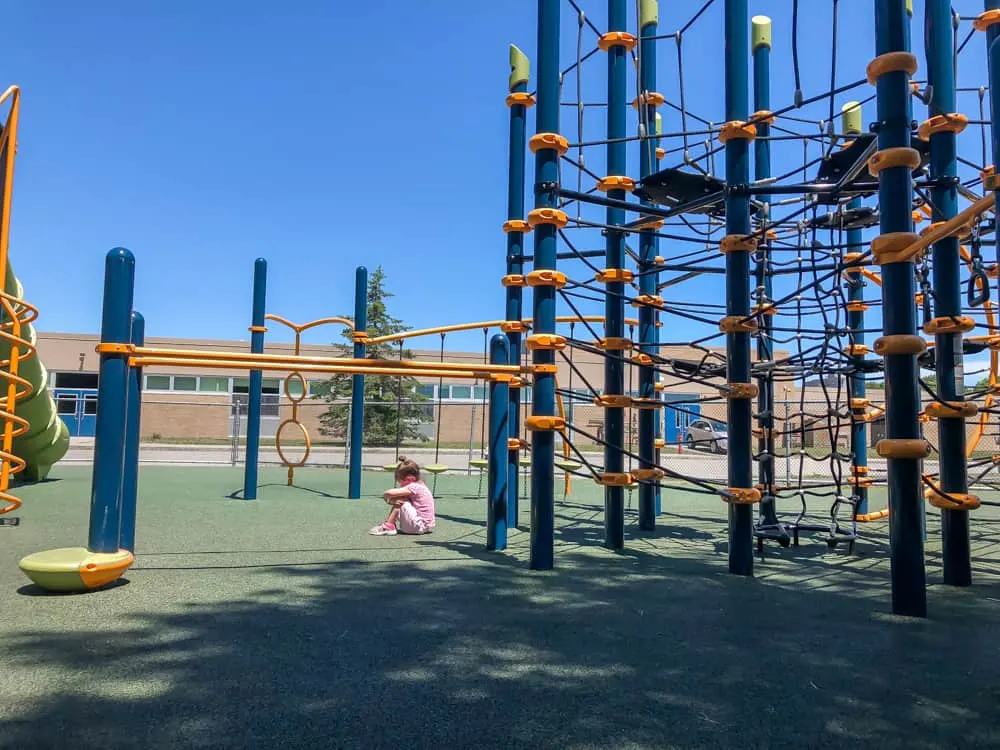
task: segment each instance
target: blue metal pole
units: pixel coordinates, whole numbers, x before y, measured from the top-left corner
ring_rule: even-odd
[[[925,0],[925,34],[928,69],[928,84],[932,92],[928,115],[932,118],[954,113],[956,102],[951,0]],[[965,416],[960,412],[943,411],[938,420],[940,488],[945,494],[967,495]],[[933,281],[936,318],[958,318],[962,312],[959,239],[955,235],[941,239],[932,246]],[[945,585],[971,586],[971,556],[969,534],[969,512],[965,510],[942,509],[943,578]],[[964,401],[964,379],[962,331],[935,333],[936,390],[942,401],[956,403]],[[956,133],[949,130],[929,134],[931,179],[952,178],[957,175]],[[934,222],[946,221],[958,214],[958,194],[955,186],[936,186],[931,189]]]
[[[751,410],[753,391],[750,382],[750,334],[745,331],[729,331],[727,335],[727,379],[731,389],[728,393],[728,481],[730,489],[748,492],[753,488]],[[725,112],[727,122],[736,125],[748,120],[748,61],[749,53],[747,0],[725,0]],[[749,269],[750,247],[743,239],[750,234],[749,198],[744,196],[726,195],[726,235],[730,240],[726,254],[726,299],[727,319],[746,318],[750,312]],[[753,576],[753,516],[751,506],[743,502],[729,502],[729,571],[735,575]],[[749,140],[737,129],[726,138],[725,147],[726,182],[730,185],[742,185],[749,182]]]
[[[923,449],[918,414],[921,408],[916,354],[923,346],[922,338],[916,335],[914,273],[912,259],[901,262],[881,252],[882,243],[894,243],[895,238],[878,239],[880,251],[875,253],[882,267],[883,348],[886,374],[886,437],[877,447],[879,454],[887,458],[890,517],[892,612],[899,615],[926,617],[926,586],[922,530],[923,504],[920,475],[920,460],[928,452]],[[909,74],[903,69],[880,74],[876,82],[878,123],[877,143],[880,154],[889,149],[909,149],[911,113]],[[912,237],[912,167],[904,164],[879,170],[880,235],[902,233],[900,244]],[[907,51],[908,23],[905,0],[876,0],[876,55]]]
[[[775,487],[774,402],[774,378],[765,373],[758,380],[758,425],[761,431],[758,441],[758,483],[762,489],[760,526],[780,529],[776,511]],[[771,19],[766,16],[755,16],[751,19],[755,114],[770,111],[770,57],[772,40]],[[773,299],[773,281],[770,240],[766,234],[759,241],[755,268],[758,308],[766,311]],[[763,116],[756,120],[757,137],[754,142],[755,180],[760,181],[771,177],[770,145],[769,136],[770,120]],[[772,315],[764,313],[758,319],[760,334],[757,339],[757,358],[760,363],[773,362]],[[769,196],[761,196],[760,220],[763,225],[770,221]]]
[[[487,550],[502,550],[506,548],[508,527],[506,506],[507,498],[508,468],[507,464],[509,429],[509,384],[503,377],[490,380],[489,407],[489,432],[487,514]],[[506,336],[494,335],[490,343],[490,363],[496,365],[505,365],[509,363],[509,345]]]
[[[259,446],[260,439],[262,370],[252,369],[249,377],[245,467],[243,500],[253,500],[257,498]],[[251,353],[260,354],[264,351],[267,261],[259,257],[255,262],[254,268],[251,332]]]
[[[357,499],[361,498],[362,457],[364,426],[364,403],[365,381],[363,374],[355,374],[352,378],[352,388],[349,441],[350,445],[348,499]],[[367,268],[360,266],[356,268],[355,302],[354,321],[355,326],[354,347],[353,355],[357,360],[366,357],[368,286]]]
[[[128,381],[127,386],[125,448],[122,476],[122,494],[119,548],[135,553],[135,539],[141,407],[142,391],[142,367],[134,367],[128,369]],[[135,346],[144,346],[144,317],[134,310],[131,314],[130,329],[130,342]]]
[[[626,77],[628,70],[627,47],[619,43],[608,48],[607,173],[609,177],[623,177],[626,173]],[[612,228],[625,223],[625,211],[610,206],[607,210],[606,251],[606,273],[611,274],[606,282],[605,309],[605,336],[609,342],[624,338],[624,292],[625,239],[623,233]],[[604,454],[605,474],[623,474],[625,441],[624,418],[625,410],[619,406],[605,406],[605,447]],[[612,549],[622,549],[624,545],[624,487],[620,484],[605,486],[605,545]],[[604,351],[605,394],[609,396],[624,396],[624,358],[622,350],[611,345]],[[608,32],[625,31],[627,19],[626,0],[608,0]],[[625,200],[626,190],[617,187],[606,187],[605,191],[610,199]]]
[[[648,139],[640,141],[640,175],[644,178],[656,171],[656,140],[650,137],[656,133],[656,106],[659,101],[652,96],[656,88],[656,39],[658,16],[658,3],[654,0],[644,0],[640,5],[640,93],[637,103],[640,114],[640,135]],[[653,227],[639,233],[639,286],[640,298],[638,335],[640,352],[648,356],[657,354],[656,308],[657,278],[655,273],[656,239]],[[656,467],[656,424],[663,411],[646,408],[638,412],[638,449],[640,470]],[[642,481],[639,487],[639,528],[648,531],[655,530],[657,482]],[[648,364],[640,362],[638,376],[638,390],[640,399],[654,400],[658,397],[655,388],[656,373],[651,359]]]
[[[547,570],[554,566],[554,471],[555,381],[556,369],[554,348],[546,348],[546,337],[555,337],[556,288],[553,284],[559,277],[552,272],[556,267],[557,227],[566,222],[565,214],[559,211],[557,199],[553,191],[535,191],[535,207],[528,219],[534,222],[534,272],[542,272],[533,278],[542,283],[533,287],[533,323],[535,332],[527,341],[535,342],[532,360],[533,364],[532,413],[527,425],[531,431],[531,514],[530,569]],[[560,73],[559,64],[560,0],[538,0],[538,71],[536,128],[535,155],[535,184],[557,184],[559,177],[559,155],[567,146],[558,134],[559,122]]]
[[[526,141],[526,111],[535,101],[526,91],[530,75],[530,63],[526,55],[512,44],[509,51],[511,70],[507,102],[510,112],[508,198],[507,221],[504,226],[506,237],[506,275],[505,283],[506,309],[505,322],[502,327],[508,338],[510,363],[520,364],[522,351],[522,334],[525,330],[522,320],[522,298],[524,263],[523,259],[524,234],[530,229],[524,218],[525,157]],[[521,385],[520,380],[509,386],[507,466],[506,503],[508,528],[517,528],[519,514],[519,489],[520,415]]]
[[[991,140],[994,170],[1000,166],[1000,132],[998,132],[998,116],[999,112],[997,98],[993,93],[992,84],[989,88],[991,120]],[[987,27],[986,33],[989,81],[990,85],[997,80],[994,74],[994,60],[993,45],[997,38],[1000,38],[1000,24],[994,23]],[[1000,0],[984,0],[984,10],[1000,10]],[[997,201],[998,216],[1000,214],[1000,191],[994,190]],[[996,260],[1000,265],[1000,243],[996,248]]]
[[[853,469],[854,495],[857,499],[855,509],[857,515],[868,514],[868,468],[867,449],[868,431],[865,416],[868,410],[864,372],[865,350],[864,277],[858,265],[845,273],[848,300],[847,323],[849,331],[850,359],[854,369],[850,379],[850,397],[855,400],[850,406],[852,417],[851,447],[853,459]],[[859,102],[848,102],[842,109],[842,133],[848,136],[860,135],[862,131],[862,111]],[[844,260],[860,255],[863,251],[863,229],[853,228],[846,231],[847,246]],[[847,204],[848,211],[862,207],[862,199],[856,196]]]
[[[113,553],[119,550],[123,475],[122,470],[125,461],[126,397],[128,386],[128,353],[122,352],[101,352],[99,364],[98,403],[97,408],[88,551],[99,553]],[[101,337],[102,344],[128,344],[130,340],[135,268],[134,254],[124,248],[114,248],[106,255]]]

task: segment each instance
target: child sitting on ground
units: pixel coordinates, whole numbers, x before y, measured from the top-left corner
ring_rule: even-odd
[[[429,488],[420,480],[420,470],[417,463],[400,455],[394,475],[397,486],[384,492],[384,499],[392,508],[386,521],[368,530],[371,535],[422,534],[430,533],[435,525],[435,507],[434,498]]]

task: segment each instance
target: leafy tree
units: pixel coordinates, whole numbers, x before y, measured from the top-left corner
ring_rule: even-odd
[[[419,381],[413,376],[365,375],[364,440],[369,445],[395,445],[398,431],[400,441],[428,439],[419,429],[419,425],[433,419],[418,402],[428,399],[417,391]],[[349,430],[350,414],[349,401],[352,393],[353,375],[335,372],[330,378],[317,384],[317,396],[331,405],[320,418],[322,435],[346,439]],[[380,265],[369,275],[367,295],[367,334],[373,338],[401,333],[411,329],[388,312],[386,300],[395,295],[385,289],[385,273]],[[373,343],[367,346],[367,357],[375,359],[400,359],[400,346],[398,342]],[[350,344],[333,343],[335,348],[342,356],[353,357],[352,329],[346,327],[341,334]],[[413,351],[403,348],[402,359],[412,359]]]

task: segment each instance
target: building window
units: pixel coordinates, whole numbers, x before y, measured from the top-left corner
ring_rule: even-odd
[[[297,377],[292,377],[292,378],[285,380],[282,385],[282,393],[297,399],[303,394],[302,381]]]
[[[486,400],[487,396],[487,388],[484,386],[474,386],[473,391],[473,398],[478,401]]]
[[[417,393],[422,396],[429,399],[435,399],[435,390],[436,386],[432,385],[419,385],[416,389]]]
[[[468,400],[472,398],[472,386],[452,385],[450,388],[450,396],[451,400]]]
[[[210,392],[225,393],[229,392],[230,386],[229,377],[209,377],[203,376],[199,378],[198,390],[204,392]]]
[[[198,390],[196,376],[173,376],[173,380],[171,390],[187,392],[194,392]]]
[[[166,391],[170,390],[170,384],[171,378],[167,375],[147,375],[145,378],[145,389],[155,391]]]

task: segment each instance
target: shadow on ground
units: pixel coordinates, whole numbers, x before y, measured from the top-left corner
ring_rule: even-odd
[[[136,571],[129,589],[165,583],[174,593],[172,612],[137,611],[74,633],[21,632],[5,643],[9,657],[42,675],[55,669],[66,678],[60,687],[22,705],[17,719],[4,722],[0,743],[5,747],[561,747],[969,747],[997,746],[998,728],[997,651],[991,637],[997,614],[981,590],[940,593],[933,621],[900,621],[883,614],[884,604],[826,589],[792,588],[730,577],[703,560],[645,552],[641,540],[621,556],[593,549],[562,549],[557,571],[531,574],[516,557],[485,554],[480,539],[427,539],[401,540],[414,552],[427,547],[460,554],[460,563],[344,560],[331,565],[277,566],[251,572],[248,596],[214,603],[185,602],[184,586],[212,584],[212,574],[188,571]],[[569,546],[590,541],[585,518],[569,534]],[[92,594],[95,611],[127,590]]]

